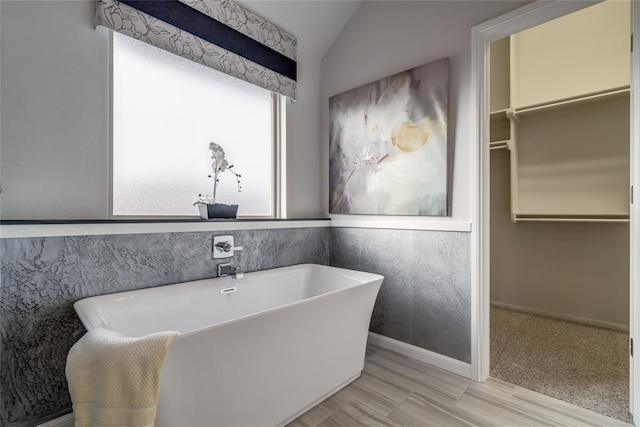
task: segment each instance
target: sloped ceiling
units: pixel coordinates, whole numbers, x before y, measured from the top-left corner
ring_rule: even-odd
[[[299,55],[311,56],[318,61],[322,58],[360,5],[361,1],[345,0],[341,1],[321,0],[294,0],[282,1],[260,0],[238,0],[239,3],[292,34],[298,38]]]

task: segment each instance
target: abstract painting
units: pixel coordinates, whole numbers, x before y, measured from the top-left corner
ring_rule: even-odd
[[[449,215],[447,190],[448,164],[447,157],[448,149],[447,132],[449,77],[449,57],[396,74],[334,96],[329,99],[330,134],[330,153],[329,160],[330,194],[329,213],[344,214],[411,215],[444,216]]]

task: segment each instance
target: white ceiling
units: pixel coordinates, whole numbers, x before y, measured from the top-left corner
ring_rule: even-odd
[[[238,0],[239,3],[266,19],[270,21],[297,37],[299,54],[311,55],[318,60],[322,58],[360,5],[362,1],[350,0],[335,1],[331,0]]]

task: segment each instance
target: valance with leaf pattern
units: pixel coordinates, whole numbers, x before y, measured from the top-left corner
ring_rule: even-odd
[[[227,74],[296,100],[296,76],[297,41],[295,37],[231,0],[96,0],[96,25],[101,25]]]

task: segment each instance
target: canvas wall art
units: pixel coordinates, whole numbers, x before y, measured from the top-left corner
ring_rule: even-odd
[[[329,101],[330,117],[330,163],[329,167],[330,185],[330,213],[344,214],[411,215],[448,216],[447,171],[448,166],[447,155],[448,150],[447,131],[449,79],[449,57],[396,74],[331,97]]]

